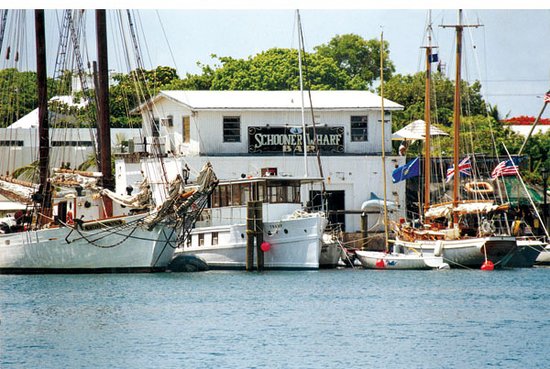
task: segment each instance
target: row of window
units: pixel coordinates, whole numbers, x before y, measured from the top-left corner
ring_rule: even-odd
[[[237,142],[241,142],[240,127],[240,116],[223,116],[223,142],[232,143]],[[368,116],[351,116],[350,126],[351,128],[351,141],[354,142],[368,141]]]
[[[270,181],[268,183],[262,182],[231,184],[222,184],[216,187],[211,196],[210,202],[211,207],[235,206],[246,205],[248,201],[261,201],[271,203],[300,203],[300,186],[299,182],[285,181],[286,182]]]

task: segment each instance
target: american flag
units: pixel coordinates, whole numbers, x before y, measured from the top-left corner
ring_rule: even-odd
[[[546,103],[550,103],[550,91],[549,91],[545,94],[544,98],[544,102]]]
[[[468,156],[462,160],[459,164],[458,166],[459,170],[459,174],[460,173],[464,175],[471,176],[471,168],[472,168],[470,160],[470,156]],[[446,176],[446,183],[450,182],[454,175],[455,170],[454,169],[454,164],[452,167],[448,168]]]
[[[491,175],[492,179],[496,179],[500,176],[507,176],[516,175],[518,172],[518,165],[514,162],[513,158],[509,160],[503,161],[498,164],[493,170]]]

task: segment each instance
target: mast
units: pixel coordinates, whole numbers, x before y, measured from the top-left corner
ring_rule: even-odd
[[[431,44],[431,34],[432,30],[431,25],[431,10],[429,13],[429,19],[427,33],[427,46],[424,47],[426,56],[425,95],[425,107],[424,111],[425,131],[425,145],[424,174],[424,212],[429,208],[430,204],[431,159],[431,133],[430,131],[431,125],[431,57],[433,48]]]
[[[38,109],[39,141],[39,160],[40,192],[41,190],[40,200],[42,208],[41,213],[44,217],[39,217],[39,223],[42,224],[48,222],[47,218],[50,214],[51,207],[50,200],[51,196],[49,180],[49,126],[47,96],[47,81],[46,58],[45,23],[44,10],[39,9],[35,11],[35,29],[36,43],[37,77]]]
[[[453,117],[454,135],[453,160],[454,171],[453,184],[453,208],[458,207],[459,197],[459,181],[460,177],[459,164],[460,123],[461,103],[461,74],[463,29],[466,27],[479,27],[479,24],[471,25],[462,25],[462,10],[460,9],[458,13],[458,25],[442,25],[442,27],[454,27],[456,30],[456,69],[455,78],[454,101]],[[458,224],[458,214],[453,210],[453,224]]]
[[[381,32],[380,59],[380,84],[381,106],[381,120],[382,128],[381,126],[382,138],[382,173],[383,179],[384,217],[385,246],[386,252],[389,252],[389,243],[388,220],[387,198],[386,179],[386,173],[385,140],[385,129],[384,88],[383,70],[384,54],[384,49],[383,32]]]
[[[298,37],[299,45],[298,50],[299,72],[299,77],[301,97],[301,111],[302,135],[303,143],[304,167],[305,177],[308,177],[307,148],[307,136],[305,120],[304,101],[303,77],[302,72],[302,62],[301,51],[303,47],[301,36],[301,24],[299,11],[297,9],[297,21],[299,34]]]
[[[98,84],[97,88],[98,100],[98,132],[99,142],[100,170],[103,176],[103,187],[112,190],[114,186],[111,168],[110,122],[109,121],[108,68],[107,40],[106,29],[106,13],[104,9],[96,10],[96,28],[98,68]]]
[[[102,174],[102,187],[110,190],[114,190],[114,184],[111,167],[111,152],[110,133],[109,110],[109,96],[107,40],[106,29],[106,13],[105,9],[96,10],[96,31],[98,67],[97,79],[98,81],[97,89],[98,113],[98,133],[100,166],[100,170]],[[112,216],[112,201],[106,196],[103,197],[104,210],[103,214],[106,218]]]

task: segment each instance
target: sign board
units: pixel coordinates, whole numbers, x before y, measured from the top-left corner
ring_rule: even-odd
[[[248,127],[248,152],[256,154],[275,154],[279,153],[298,154],[303,154],[303,131],[301,127],[283,126],[264,126],[260,127]],[[324,127],[316,127],[317,144],[319,145],[320,152],[333,154],[344,153],[344,127]],[[307,152],[315,152],[315,145],[313,131],[313,127],[306,127],[306,144]]]

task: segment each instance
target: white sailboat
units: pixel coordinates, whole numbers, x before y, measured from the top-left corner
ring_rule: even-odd
[[[440,256],[427,256],[421,252],[404,254],[403,250],[393,249],[395,250],[390,252],[389,228],[388,208],[396,205],[388,201],[386,192],[385,151],[385,139],[384,104],[384,91],[383,68],[384,49],[383,32],[381,38],[381,52],[380,63],[381,69],[380,82],[381,97],[382,147],[382,165],[383,171],[382,175],[384,184],[384,193],[383,200],[371,193],[371,199],[363,204],[362,210],[370,209],[368,207],[381,207],[384,212],[384,226],[386,245],[386,252],[356,250],[355,254],[365,269],[413,270],[418,270],[439,268],[442,269],[449,267]]]
[[[205,167],[200,185],[184,186],[179,175],[175,180],[144,183],[141,192],[133,196],[116,195],[108,190],[110,176],[110,142],[99,139],[103,172],[99,173],[81,172],[48,168],[48,117],[46,95],[45,47],[44,36],[44,10],[35,10],[35,21],[36,25],[39,103],[40,149],[40,187],[3,177],[0,184],[5,193],[9,192],[22,199],[27,197],[28,211],[19,213],[15,220],[17,224],[6,233],[0,234],[0,273],[23,273],[126,272],[163,271],[171,260],[176,246],[176,227],[189,226],[198,213],[194,207],[202,208],[204,201],[213,189],[216,181],[211,167]],[[95,16],[98,30],[99,80],[99,115],[98,119],[103,137],[110,137],[108,117],[105,17],[105,11],[97,10]],[[124,206],[113,206],[111,198],[122,202]],[[70,11],[66,11],[66,19],[70,19]]]
[[[516,238],[505,234],[496,234],[494,228],[488,220],[480,220],[480,216],[488,216],[501,209],[492,202],[469,201],[459,200],[459,174],[455,173],[453,185],[453,202],[434,205],[430,205],[430,146],[429,142],[430,134],[430,96],[429,91],[430,65],[428,57],[431,53],[431,46],[426,47],[427,69],[425,119],[426,124],[425,145],[425,186],[424,223],[421,228],[412,227],[409,223],[400,224],[395,226],[396,237],[394,249],[443,257],[444,261],[455,267],[480,268],[491,269],[495,266],[505,266],[516,250]],[[472,26],[462,24],[462,12],[459,11],[458,25],[452,25],[456,30],[456,69],[454,107],[454,151],[453,156],[455,172],[459,169],[459,147],[461,103],[460,91],[461,69],[462,33],[464,28]]]

